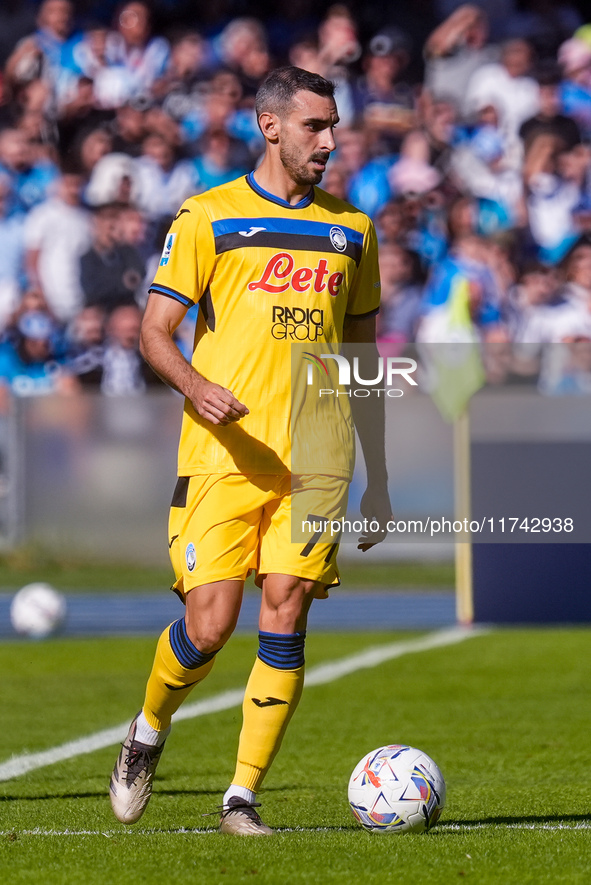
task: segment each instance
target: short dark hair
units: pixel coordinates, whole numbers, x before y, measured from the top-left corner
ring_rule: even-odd
[[[271,71],[261,85],[256,95],[256,108],[257,118],[264,112],[271,112],[280,117],[285,116],[290,109],[295,95],[298,91],[308,91],[327,98],[334,98],[335,85],[330,81],[319,75],[294,66],[286,66]]]
[[[533,72],[533,76],[537,81],[540,86],[558,86],[562,79],[562,74],[561,69],[557,62],[549,59],[543,59],[538,63]]]

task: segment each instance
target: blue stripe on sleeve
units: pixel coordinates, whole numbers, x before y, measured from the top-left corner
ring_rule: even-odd
[[[148,291],[167,296],[172,298],[189,307],[195,303],[191,299],[179,292],[171,288],[158,284],[153,283],[150,287]]]

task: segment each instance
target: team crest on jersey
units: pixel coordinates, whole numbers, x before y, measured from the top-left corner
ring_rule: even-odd
[[[339,227],[333,226],[330,231],[329,236],[332,246],[339,252],[344,252],[347,247],[347,239],[343,230]]]
[[[186,548],[185,555],[188,571],[191,572],[194,570],[196,563],[196,551],[193,543],[191,541]]]
[[[170,256],[177,234],[175,233],[169,233],[166,238],[165,244],[159,264],[161,266],[165,266],[168,264]]]

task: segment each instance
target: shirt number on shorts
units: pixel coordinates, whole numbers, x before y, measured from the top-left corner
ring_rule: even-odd
[[[324,517],[314,514],[308,514],[307,519],[311,524],[317,523],[320,524],[320,529],[314,532],[309,540],[300,553],[301,556],[306,557],[310,554],[314,547],[320,540],[324,531],[323,527],[329,521]],[[337,536],[337,540],[330,546],[326,556],[323,562],[329,562],[333,556],[338,546],[339,539]]]

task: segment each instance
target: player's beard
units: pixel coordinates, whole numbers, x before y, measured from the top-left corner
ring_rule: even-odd
[[[295,148],[281,143],[280,148],[280,158],[283,165],[293,181],[299,185],[313,185],[317,184],[321,181],[324,170],[311,168],[306,164],[316,160],[320,160],[326,163],[330,154],[319,152],[311,156],[306,163],[301,161],[301,154],[297,153]]]

